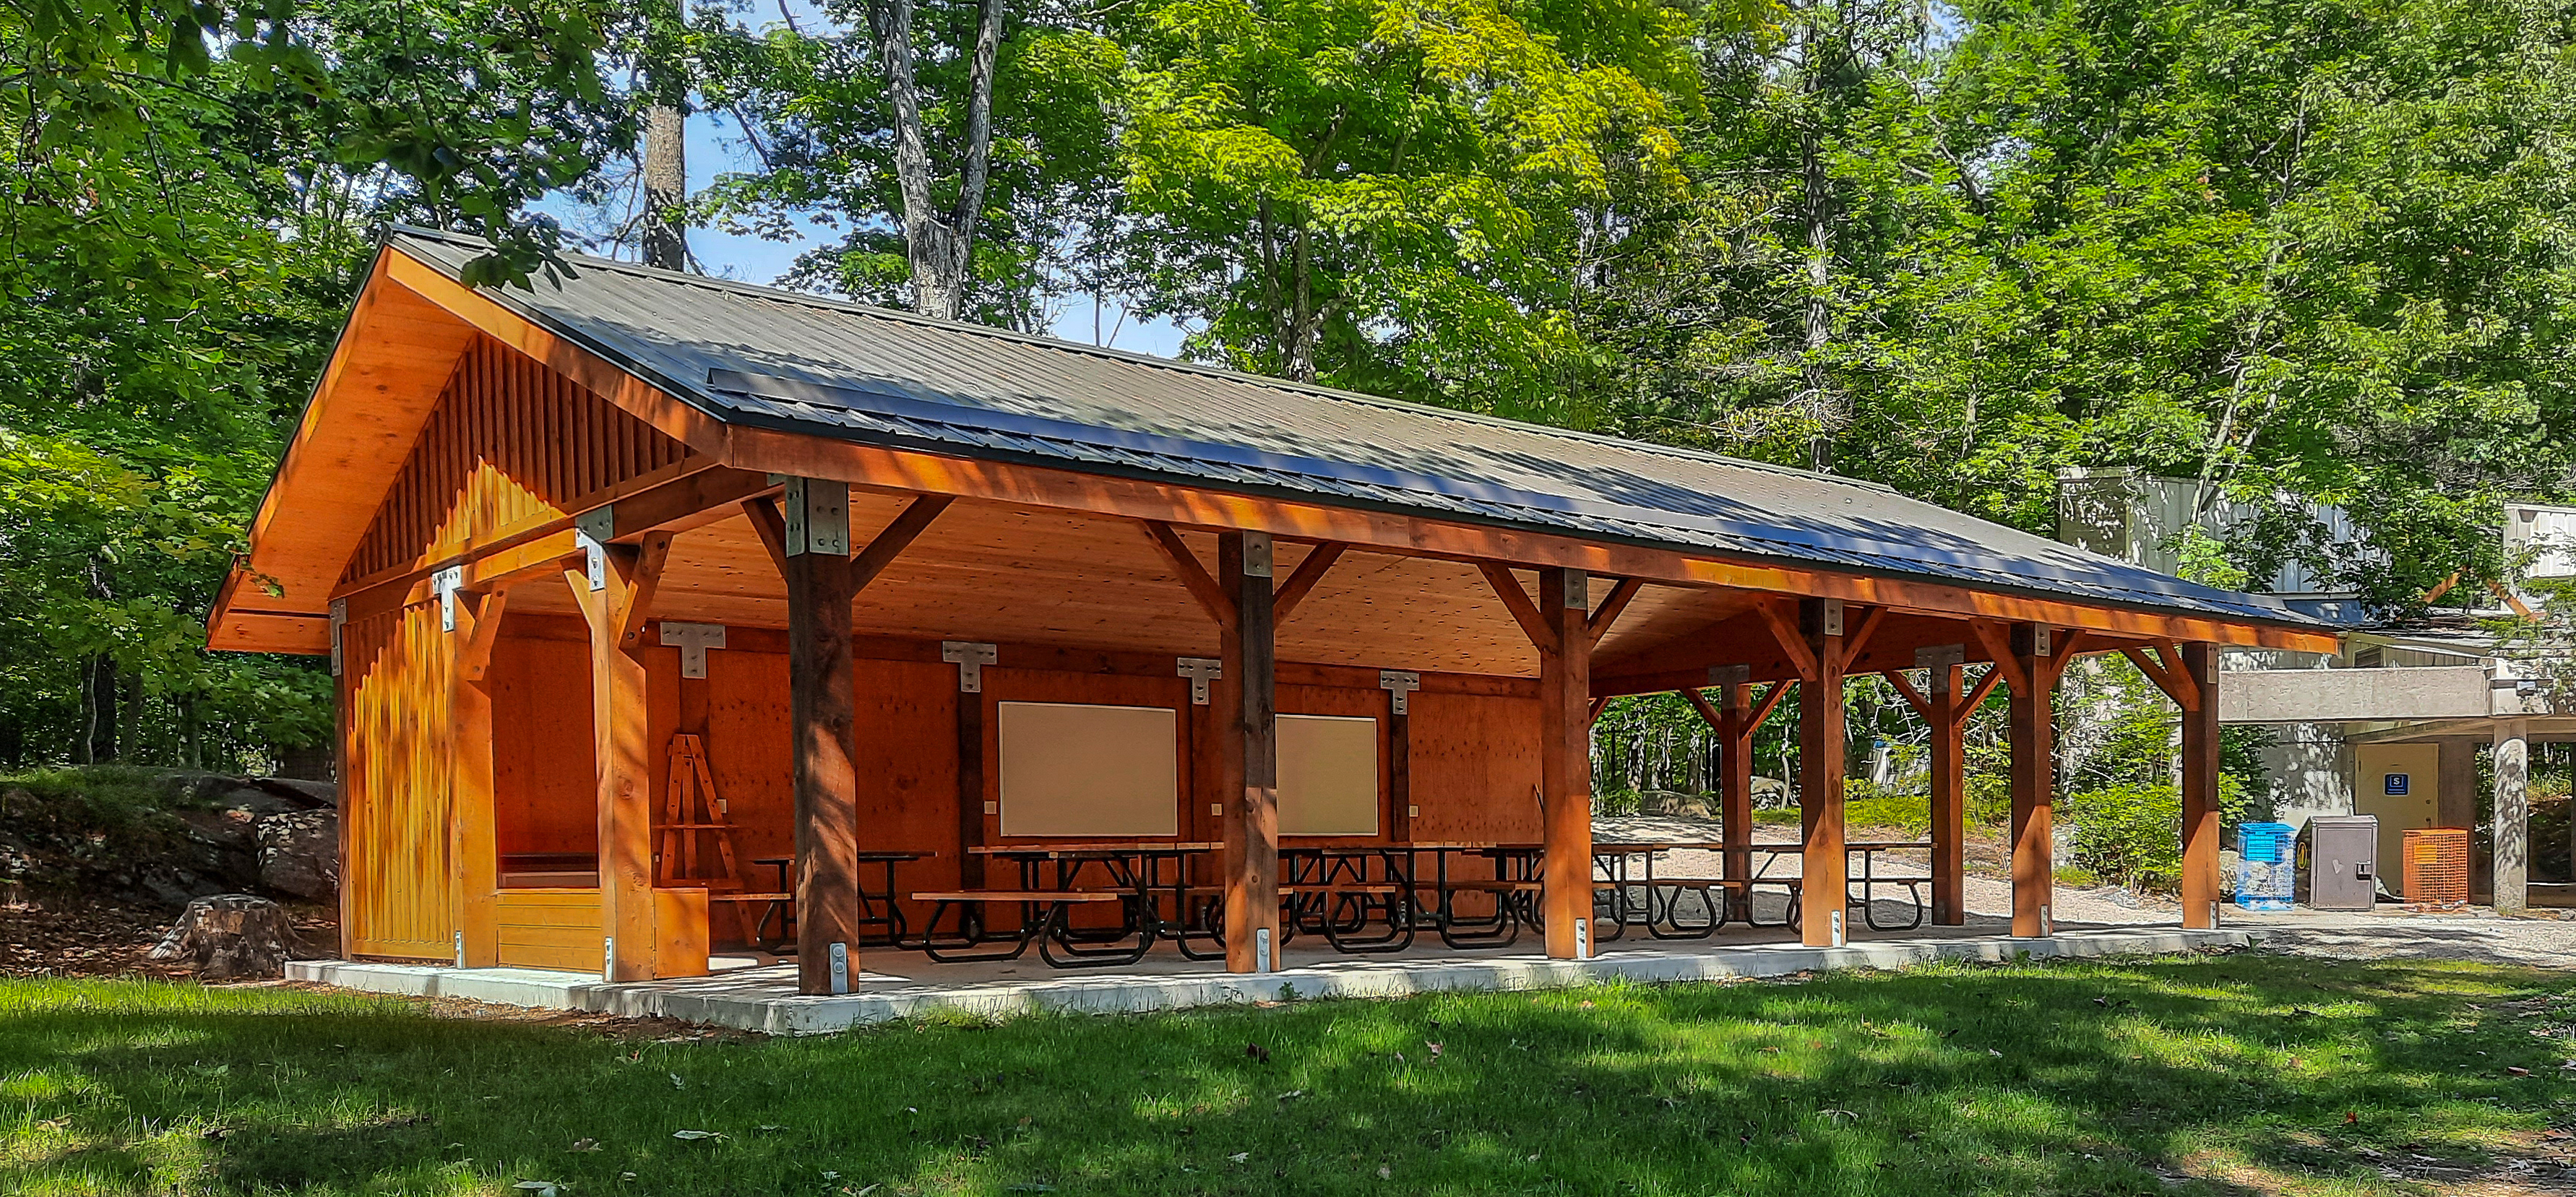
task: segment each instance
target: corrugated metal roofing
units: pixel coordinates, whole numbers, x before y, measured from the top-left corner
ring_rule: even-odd
[[[2239,620],[2319,626],[2270,599],[2200,586],[1859,482],[1718,456],[1346,393],[780,291],[577,256],[573,277],[485,293],[721,419],[852,441],[1267,493],[1668,548]],[[483,250],[480,242],[404,229],[391,237],[397,249],[452,276]]]

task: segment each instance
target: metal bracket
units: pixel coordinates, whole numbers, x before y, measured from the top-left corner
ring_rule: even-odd
[[[1219,659],[1177,657],[1177,675],[1191,679],[1191,700],[1194,705],[1208,705],[1210,701],[1209,682],[1222,677],[1222,665]]]
[[[1243,536],[1243,571],[1245,576],[1268,578],[1273,577],[1274,546],[1270,534],[1257,532],[1244,532]]]
[[[830,992],[835,995],[847,994],[850,989],[849,948],[846,942],[836,942],[830,945]]]
[[[785,528],[785,553],[791,556],[806,554],[849,556],[850,538],[847,483],[790,476],[784,483],[782,505]]]
[[[585,554],[588,588],[595,593],[606,589],[606,561],[605,546],[614,534],[614,508],[602,507],[580,514],[575,521],[576,539]]]
[[[1591,923],[1590,918],[1579,918],[1574,921],[1574,959],[1587,960],[1592,958]]]
[[[681,648],[681,677],[685,679],[702,679],[707,677],[707,650],[726,648],[726,624],[664,622],[659,623],[659,641],[662,646]]]
[[[1843,600],[1837,599],[1820,599],[1821,634],[1827,636],[1841,636],[1845,634],[1845,605]]]
[[[1568,607],[1581,612],[1590,612],[1589,574],[1586,570],[1568,569],[1563,572],[1564,585],[1563,600]]]
[[[2052,652],[2051,643],[2052,629],[2046,625],[2034,624],[2031,628],[2031,652],[2033,656],[2042,658],[2051,656]]]
[[[1711,666],[1707,671],[1707,684],[1723,688],[1726,703],[1732,703],[1740,688],[1750,684],[1750,667],[1746,664]]]
[[[1381,670],[1379,674],[1379,686],[1391,693],[1391,713],[1397,715],[1409,715],[1409,694],[1420,688],[1420,675],[1416,671]]]
[[[1273,934],[1271,928],[1263,927],[1255,930],[1255,973],[1266,974],[1273,971]]]
[[[604,940],[602,977],[604,981],[614,982],[615,954],[615,936],[606,936]]]
[[[1930,672],[1930,693],[1945,694],[1949,692],[1953,671],[1965,662],[1965,648],[1963,644],[1919,646],[1914,653],[1915,666]]]
[[[1829,913],[1829,932],[1830,946],[1839,948],[1846,945],[1845,911],[1836,910]]]
[[[439,599],[442,632],[454,632],[457,626],[456,609],[457,595],[463,584],[463,571],[461,566],[451,566],[434,572],[430,579],[433,590]]]
[[[461,930],[457,930],[452,933],[452,941],[454,956],[454,966],[460,969],[466,967],[465,933]]]
[[[942,641],[942,661],[958,664],[959,694],[979,694],[983,691],[981,676],[982,666],[997,663],[997,646],[991,643],[954,641]]]
[[[332,599],[328,607],[329,629],[331,656],[331,676],[340,676],[343,670],[343,632],[348,620],[346,599]]]

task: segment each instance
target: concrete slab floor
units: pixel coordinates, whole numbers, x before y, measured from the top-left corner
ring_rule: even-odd
[[[324,961],[292,962],[288,978],[378,992],[447,997],[634,1016],[660,1016],[778,1034],[820,1033],[915,1016],[949,1013],[988,1018],[1038,1012],[1135,1013],[1221,1004],[1333,997],[1387,997],[1446,990],[1528,990],[1618,980],[1657,983],[1780,976],[1836,968],[1895,968],[1941,960],[2008,960],[2021,956],[2107,956],[2249,946],[2255,935],[2244,930],[2186,931],[2172,926],[2062,926],[2054,937],[2018,941],[1979,926],[1876,934],[1834,950],[1781,942],[1780,929],[1732,929],[1702,941],[1655,941],[1641,936],[1605,944],[1595,960],[1548,960],[1530,939],[1497,950],[1455,951],[1433,942],[1400,954],[1366,957],[1336,954],[1318,940],[1296,940],[1285,946],[1279,971],[1259,976],[1228,975],[1219,963],[1188,961],[1166,947],[1127,968],[1053,970],[1031,956],[1007,963],[936,964],[914,951],[870,949],[848,995],[797,995],[793,963],[740,969],[706,977],[608,985],[582,974],[523,969],[462,969],[425,965]]]

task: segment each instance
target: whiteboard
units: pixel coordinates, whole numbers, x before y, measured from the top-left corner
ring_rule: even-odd
[[[1377,719],[1282,714],[1276,717],[1279,831],[1283,835],[1326,835],[1373,836],[1379,833],[1379,725]]]
[[[1177,748],[1178,712],[1170,708],[1014,702],[999,702],[1000,830],[1003,836],[1174,836],[1178,829]]]

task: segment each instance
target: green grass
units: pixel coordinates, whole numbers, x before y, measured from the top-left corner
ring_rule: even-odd
[[[616,1194],[1277,1193],[1929,1194],[2434,1193],[2438,1185],[2384,1179],[2373,1159],[2427,1156],[2477,1167],[2576,1114],[2565,1035],[2576,1020],[2576,977],[2471,965],[2337,962],[2242,955],[2141,962],[1952,966],[1774,984],[1619,987],[1208,1011],[1138,1018],[1034,1017],[992,1025],[923,1023],[803,1040],[651,1042],[530,1025],[435,1018],[397,1000],[125,982],[0,981],[0,1193],[504,1193],[520,1180],[556,1181],[567,1197]]]

